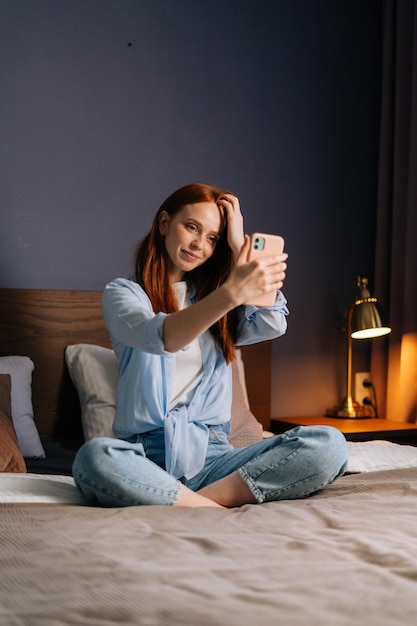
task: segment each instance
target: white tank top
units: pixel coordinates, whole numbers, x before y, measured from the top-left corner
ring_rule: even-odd
[[[191,400],[195,389],[201,379],[203,371],[201,349],[197,338],[187,346],[180,350],[176,354],[176,362],[171,401],[170,406],[170,410],[180,405],[188,404]],[[187,293],[187,286],[185,281],[174,283],[171,286],[177,298],[178,304],[180,310],[190,306],[189,297]]]

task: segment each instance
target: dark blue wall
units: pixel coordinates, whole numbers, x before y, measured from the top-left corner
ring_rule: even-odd
[[[171,190],[198,179],[229,188],[240,197],[248,231],[261,230],[283,234],[290,257],[286,293],[291,309],[288,335],[274,344],[273,412],[280,415],[318,414],[343,393],[344,338],[340,331],[344,307],[354,298],[356,273],[373,274],[380,82],[380,0],[109,0],[0,0],[1,75],[0,80],[0,287],[102,289],[107,280],[129,273],[132,248],[148,229],[155,211]],[[366,356],[360,357],[359,369],[367,366]]]

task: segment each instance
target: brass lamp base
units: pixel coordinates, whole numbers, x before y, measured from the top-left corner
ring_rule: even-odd
[[[359,404],[356,400],[349,396],[344,399],[341,405],[331,408],[326,411],[326,416],[331,417],[339,418],[356,419],[361,419],[368,418],[372,417],[372,412],[370,408]]]

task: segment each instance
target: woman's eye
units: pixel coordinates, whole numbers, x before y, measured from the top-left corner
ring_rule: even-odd
[[[197,232],[197,227],[193,224],[187,224],[187,228],[192,231]]]

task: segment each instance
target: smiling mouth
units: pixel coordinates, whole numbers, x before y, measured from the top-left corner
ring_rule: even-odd
[[[194,261],[199,260],[199,257],[193,253],[187,250],[182,250],[184,256],[189,260]]]

